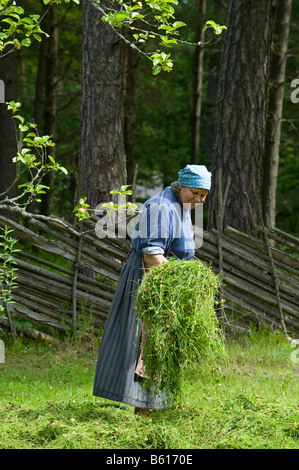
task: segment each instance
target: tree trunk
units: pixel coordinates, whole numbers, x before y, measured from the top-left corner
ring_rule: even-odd
[[[34,108],[34,119],[40,134],[42,131],[42,126],[44,110],[44,92],[46,76],[47,57],[48,39],[50,38],[42,37],[39,47],[38,67],[37,71],[35,87]],[[44,16],[44,15],[49,7],[44,5],[43,4],[41,15]],[[47,16],[45,16],[43,23],[43,28],[45,31],[45,23],[47,26]]]
[[[11,161],[16,156],[17,150],[17,137],[15,133],[14,123],[17,120],[12,119],[12,115],[11,111],[8,111],[6,106],[3,102],[0,106],[0,127],[1,131],[0,140],[0,194],[1,194],[8,189],[15,179],[16,175],[16,164]],[[18,74],[17,70],[18,62],[18,53],[11,53],[1,59],[0,63],[1,71],[1,79],[3,80],[5,87],[5,103],[12,100],[17,101],[17,78]],[[17,220],[16,213],[5,211],[1,211],[1,215]],[[17,185],[15,185],[8,194],[9,197],[13,197],[17,195]],[[5,195],[0,198],[3,199]]]
[[[194,59],[194,83],[193,102],[192,125],[191,152],[191,162],[198,165],[199,159],[200,134],[201,126],[201,117],[202,97],[203,91],[202,87],[203,77],[203,63],[204,49],[203,45],[200,45],[195,48]],[[199,23],[206,11],[206,0],[196,0],[196,5],[199,15]],[[196,30],[196,43],[200,42],[203,43],[204,39],[203,25],[198,23]]]
[[[217,92],[220,72],[223,40],[223,35],[220,35],[217,41],[213,42],[213,46],[209,51],[209,63],[208,78],[206,102],[206,114],[204,140],[204,152],[211,156],[213,152],[214,132],[217,108]],[[222,0],[214,0],[213,14],[220,24],[225,24],[226,9],[224,8]],[[222,16],[223,20],[219,21]]]
[[[138,70],[138,66],[139,54],[138,50],[134,49],[127,45],[126,44],[124,53],[125,55],[124,91],[124,140],[126,159],[127,180],[128,184],[132,185],[134,176],[133,153],[134,130],[136,106],[136,93]]]
[[[263,216],[265,225],[270,228],[275,227],[276,213],[276,196],[279,160],[279,152],[281,129],[281,123],[283,108],[284,88],[288,43],[292,4],[292,0],[278,0],[275,27],[273,34],[270,80],[270,87],[267,122],[266,133],[265,150],[263,174],[263,189],[262,193],[263,211]]]
[[[110,26],[101,21],[102,14],[97,10],[89,0],[83,0],[82,4],[83,12],[83,46],[82,69],[82,97],[81,120],[81,136],[78,174],[80,185],[80,197],[86,196],[88,204],[94,209],[99,203],[111,201],[110,191],[119,187],[126,182],[126,168],[123,127],[123,43]]]
[[[224,226],[229,225],[248,234],[252,233],[253,229],[244,192],[248,193],[251,200],[254,219],[258,220],[258,208],[254,195],[254,191],[260,197],[261,192],[265,131],[265,119],[271,35],[272,13],[272,0],[229,0],[227,20],[221,71],[218,93],[219,98],[215,131],[215,140],[212,169],[213,177],[210,199],[209,214],[209,228],[217,227],[218,201],[218,186],[217,177],[218,169],[222,167],[223,183],[224,190],[228,179],[231,176],[231,184],[224,217]]]
[[[55,143],[57,108],[57,70],[58,48],[58,36],[57,13],[57,5],[52,5],[49,10],[47,17],[47,31],[50,36],[47,38],[46,55],[45,84],[44,117],[44,126],[43,130],[45,135],[51,135]],[[53,172],[49,172],[43,179],[43,184],[51,188],[41,197],[41,212],[45,215],[50,215],[53,204],[54,178]],[[50,147],[49,151],[51,156],[55,159],[55,147]]]

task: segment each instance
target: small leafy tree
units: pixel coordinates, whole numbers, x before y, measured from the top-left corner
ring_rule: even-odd
[[[16,281],[17,277],[16,273],[17,269],[15,266],[15,262],[13,259],[13,255],[20,250],[14,247],[17,241],[9,235],[12,231],[5,225],[3,232],[0,236],[0,258],[1,262],[0,271],[0,314],[7,317],[9,324],[11,332],[15,335],[15,331],[12,320],[9,307],[10,304],[15,303],[12,296],[12,289],[17,287]]]
[[[4,192],[0,196],[0,207],[5,205],[12,210],[21,211],[27,207],[33,200],[40,202],[38,196],[44,193],[48,187],[42,184],[42,179],[49,171],[61,171],[67,175],[67,170],[62,166],[48,153],[48,149],[55,145],[52,141],[50,135],[39,136],[36,124],[31,122],[26,122],[24,118],[18,112],[21,106],[18,102],[10,101],[7,105],[8,110],[12,111],[13,119],[19,123],[15,126],[16,134],[18,130],[25,133],[22,144],[27,146],[18,149],[17,155],[13,159],[13,163],[21,163],[21,169],[11,186]],[[27,171],[29,174],[30,181],[18,185],[22,190],[20,194],[13,198],[8,198],[8,194],[12,186],[18,183],[22,174]]]

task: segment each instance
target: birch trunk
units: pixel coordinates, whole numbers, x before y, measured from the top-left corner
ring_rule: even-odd
[[[46,57],[45,91],[44,127],[44,131],[45,135],[52,135],[55,142],[57,110],[57,70],[58,48],[58,36],[57,13],[57,5],[51,5],[48,15],[48,25],[47,30],[50,37],[46,39],[48,43]],[[53,205],[54,175],[52,171],[43,178],[43,184],[51,188],[46,192],[41,199],[42,201],[41,210],[43,214],[48,215],[51,213],[51,209]],[[50,153],[53,158],[55,158],[55,147],[51,147]]]
[[[203,83],[203,62],[204,50],[203,45],[198,45],[195,50],[194,57],[194,87],[192,125],[191,159],[192,163],[198,164],[199,160],[200,132],[201,130],[201,111],[202,105]],[[196,0],[196,4],[198,13],[199,22],[206,12],[206,0]],[[200,42],[203,43],[204,39],[203,24],[198,24],[196,31],[196,43]]]
[[[281,122],[283,110],[284,86],[289,34],[292,4],[292,0],[279,0],[277,6],[275,27],[272,45],[272,59],[270,77],[270,87],[267,122],[265,148],[263,176],[263,190],[262,194],[263,216],[265,225],[269,228],[275,227],[276,213],[276,196],[279,161],[279,153],[281,130]]]

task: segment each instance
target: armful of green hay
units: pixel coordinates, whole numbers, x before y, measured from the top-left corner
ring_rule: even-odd
[[[171,258],[168,263],[154,266],[151,271],[144,276],[137,292],[136,301],[137,316],[143,321],[146,332],[146,338],[143,344],[143,352],[145,369],[148,377],[157,390],[176,395],[181,392],[182,370],[187,367],[199,367],[203,370],[219,370],[218,363],[227,358],[223,334],[218,321],[215,309],[215,301],[220,284],[219,277],[214,274],[211,269],[199,260],[191,261],[183,261]]]

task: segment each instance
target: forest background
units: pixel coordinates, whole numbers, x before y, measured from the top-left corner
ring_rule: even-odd
[[[2,58],[0,78],[5,82],[6,101],[13,100],[22,102],[22,114],[36,122],[41,134],[53,135],[55,143],[55,159],[68,169],[68,174],[51,174],[43,182],[52,188],[42,197],[42,204],[30,207],[31,211],[57,215],[69,221],[74,221],[73,209],[79,194],[87,195],[92,207],[109,199],[109,191],[116,187],[117,182],[132,184],[134,171],[138,164],[137,184],[146,189],[136,195],[140,202],[156,187],[166,186],[176,179],[177,171],[188,163],[204,164],[215,172],[214,148],[219,135],[227,134],[227,139],[238,141],[239,134],[232,135],[230,126],[215,129],[217,112],[222,95],[218,87],[221,70],[229,65],[222,59],[226,35],[232,34],[236,37],[246,24],[245,43],[262,31],[269,31],[272,63],[275,51],[279,45],[275,41],[275,24],[280,4],[291,4],[291,1],[275,2],[263,1],[259,10],[255,1],[250,7],[242,0],[235,2],[182,0],[176,7],[176,17],[188,26],[180,29],[180,42],[172,51],[175,67],[170,73],[164,72],[155,75],[146,57],[130,47],[116,35],[109,38],[108,29],[100,20],[102,15],[90,6],[91,2],[83,1],[81,6],[72,2],[49,6],[37,0],[27,0],[21,3],[28,14],[40,14],[43,18],[41,26],[50,35]],[[298,3],[292,4],[284,86],[283,110],[279,150],[279,165],[276,198],[276,226],[292,234],[298,234],[298,198],[297,177],[299,173],[298,152],[298,103],[290,98],[295,91],[291,84],[299,77],[298,33],[299,17]],[[224,187],[232,165],[239,168],[237,172],[231,171],[232,182],[227,210],[233,214],[228,222],[237,219],[232,207],[239,198],[234,182],[243,174],[243,192],[247,177],[249,193],[255,183],[258,191],[262,185],[261,166],[253,167],[250,175],[243,159],[235,151],[233,147],[227,149],[230,154],[231,163],[224,162]],[[1,167],[0,192],[7,188],[7,182],[12,180],[11,160],[16,154],[15,132],[8,118],[10,114],[0,104],[0,163]],[[227,94],[226,112],[240,120],[248,112],[248,122],[259,122],[258,116],[263,114],[263,108],[250,109],[250,103],[230,99]],[[244,74],[243,78],[234,76],[238,62],[242,64],[242,58],[232,52],[236,67],[231,67],[231,82],[244,83],[244,89],[262,88],[257,77]],[[207,33],[202,38],[202,29],[208,19],[230,27],[219,36]],[[122,102],[121,120],[116,122],[114,114],[119,111],[112,101],[104,104],[108,88],[120,86],[114,103]],[[116,136],[123,142],[118,143],[123,162],[117,166],[123,176],[110,177],[113,173]],[[250,16],[257,21],[252,23],[243,15],[238,24],[233,23],[239,9],[250,8],[256,11]],[[270,60],[266,68],[267,97],[272,89]],[[253,64],[261,59],[256,49],[256,56],[246,57],[248,68],[255,73]],[[99,151],[96,157],[100,162],[96,164],[89,149],[105,148],[105,156]],[[194,46],[199,39],[204,39],[204,49]],[[249,146],[255,146],[249,127],[248,132]],[[104,135],[98,130],[104,120],[109,124],[103,128]],[[198,108],[198,80],[202,81]],[[92,97],[100,97],[104,100],[97,103]],[[237,224],[237,228],[248,231],[247,227]],[[205,210],[205,221],[208,217],[208,203]],[[270,121],[271,113],[268,108],[266,116]],[[117,78],[112,85],[112,73]],[[122,44],[117,56],[114,51],[118,48]],[[87,102],[90,114],[86,114]],[[202,60],[200,69],[197,61]],[[223,137],[222,145],[227,146]],[[89,86],[90,96],[86,95]]]
[[[220,36],[206,30],[204,48],[180,42],[171,52],[174,59],[173,71],[155,74],[146,56],[132,48],[103,22],[90,0],[46,5],[40,0],[24,0],[17,3],[25,7],[26,15],[39,14],[43,17],[41,26],[50,36],[37,35],[31,45],[3,56],[0,61],[0,84],[5,84],[5,100],[21,101],[21,115],[37,123],[40,135],[52,135],[56,146],[51,148],[51,155],[69,171],[49,173],[43,183],[51,188],[43,195],[41,204],[30,204],[27,210],[37,214],[54,214],[73,223],[77,197],[86,195],[92,207],[111,198],[109,191],[125,183],[132,184],[134,169],[138,163],[137,183],[144,191],[135,193],[140,201],[150,192],[175,180],[179,169],[192,162],[203,164],[213,171],[213,186],[205,211],[205,222],[213,227],[213,221],[207,213],[217,214],[218,169],[223,169],[223,190],[232,177],[224,222],[251,233],[244,190],[251,200],[255,214],[254,191],[263,198],[265,183],[275,183],[275,173],[268,157],[279,142],[278,185],[270,203],[276,217],[265,221],[298,236],[298,123],[299,89],[298,28],[299,13],[298,2],[263,0],[183,0],[176,6],[176,19],[188,24],[181,30],[180,39],[189,43],[197,42],[208,19],[227,26]],[[125,407],[96,402],[91,394],[96,353],[90,343],[54,351],[38,342],[28,349],[23,340],[7,345],[7,362],[0,369],[3,401],[0,407],[2,426],[0,447],[9,448],[188,448],[298,448],[298,350],[273,328],[261,327],[228,337],[230,361],[221,380],[186,373],[184,406],[152,414],[151,421],[143,423]],[[11,161],[23,146],[22,131],[16,135],[11,114],[2,102],[0,88],[0,195],[8,188],[20,166]],[[275,92],[283,90],[283,115],[278,114]],[[0,51],[2,35],[3,4],[12,4],[11,0],[0,0]],[[23,172],[19,184],[28,181],[28,172]],[[149,43],[139,43],[145,52],[151,49]],[[267,217],[267,205],[263,201],[263,214]],[[278,139],[273,130],[281,126]],[[279,65],[287,59],[286,70]],[[85,328],[91,329],[86,317]]]

